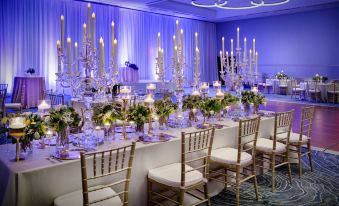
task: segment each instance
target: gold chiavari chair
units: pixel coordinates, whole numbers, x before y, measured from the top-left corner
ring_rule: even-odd
[[[240,185],[244,182],[253,178],[254,180],[254,187],[257,201],[259,197],[258,192],[256,173],[256,164],[255,160],[256,146],[260,122],[260,117],[247,120],[241,120],[239,123],[238,138],[238,142],[237,149],[225,147],[212,150],[210,158],[210,163],[220,165],[223,172],[220,172],[220,167],[215,170],[210,170],[209,179],[217,181],[223,183],[227,188],[227,184],[233,184],[236,188],[236,197],[237,205],[241,204],[240,203]],[[232,175],[228,175],[228,172],[235,172],[235,177]],[[246,145],[250,143],[253,144],[245,148],[243,147]],[[228,179],[235,179],[235,183],[231,181],[228,181]],[[224,177],[222,180],[218,177]]]
[[[112,206],[119,205],[128,206],[128,194],[133,160],[135,149],[135,141],[131,145],[109,150],[94,152],[81,152],[81,164],[82,186],[82,190],[76,191],[59,197],[54,200],[54,206],[76,206],[81,205],[85,206],[94,205],[108,205]],[[110,180],[112,181],[107,184],[96,184],[96,183]],[[93,164],[89,166],[86,164]]]
[[[339,102],[339,80],[334,80],[336,81],[331,82],[331,84],[327,86],[327,100],[328,102],[337,103]]]
[[[0,90],[7,90],[8,86],[8,84],[0,84]]]
[[[305,95],[306,90],[299,85],[301,84],[298,84],[297,80],[291,80],[291,98],[293,98],[294,96],[294,98],[298,97],[300,101],[301,98],[302,100],[302,96],[306,96]]]
[[[257,156],[257,161],[261,162],[261,165],[259,167],[268,169],[272,171],[272,192],[275,192],[275,186],[276,168],[286,165],[288,166],[288,174],[290,183],[292,182],[291,173],[291,169],[289,159],[288,160],[289,154],[289,141],[294,113],[294,110],[286,112],[280,112],[275,114],[274,131],[273,135],[270,139],[266,138],[258,138],[256,146]],[[282,133],[286,133],[285,138],[278,138],[278,135]],[[269,168],[267,168],[265,163],[269,163]],[[251,145],[254,143],[249,143],[247,145]],[[280,142],[284,140],[284,143]]]
[[[312,173],[313,171],[312,158],[311,141],[312,127],[315,107],[311,106],[313,107],[306,107],[302,108],[302,116],[300,124],[300,131],[299,133],[295,133],[291,132],[289,140],[290,147],[290,151],[296,152],[298,155],[299,179],[302,175],[302,156],[307,155],[308,155],[309,159],[309,162]],[[284,133],[277,135],[277,137],[280,141],[287,138],[284,137],[288,134],[287,133]],[[307,144],[307,152],[302,153],[302,147]],[[297,149],[294,149],[290,146],[293,146]]]
[[[215,129],[213,128],[190,133],[182,132],[181,143],[181,163],[175,163],[161,167],[149,170],[147,179],[148,183],[148,205],[164,205],[164,202],[173,203],[180,206],[184,205],[185,194],[192,196],[199,200],[193,205],[198,205],[202,203],[210,204],[210,200],[207,187],[207,178],[209,165],[208,161],[211,151]],[[165,188],[160,191],[154,191],[155,187]],[[202,197],[199,193],[204,193]],[[203,192],[201,190],[203,186]]]
[[[51,108],[53,108],[58,105],[64,105],[64,95],[62,94],[48,94],[49,100],[50,98]]]

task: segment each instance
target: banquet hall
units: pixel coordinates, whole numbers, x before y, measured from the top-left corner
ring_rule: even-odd
[[[339,0],[0,0],[0,206],[57,206],[122,205],[126,206],[177,205],[207,205],[211,206],[238,205],[339,205],[339,16]]]

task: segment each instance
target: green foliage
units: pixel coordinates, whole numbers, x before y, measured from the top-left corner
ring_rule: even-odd
[[[82,122],[82,120],[79,114],[75,112],[75,110],[71,107],[61,107],[57,109],[52,109],[49,114],[46,118],[46,122],[49,127],[54,129],[57,132],[63,131],[68,127],[72,128],[76,128],[80,126]]]
[[[215,113],[220,112],[220,111],[222,108],[221,101],[215,98],[206,97],[201,101],[199,103],[199,108],[204,117],[209,117],[211,115],[211,111],[213,111]]]
[[[128,110],[128,119],[129,121],[133,121],[138,125],[142,125],[149,120],[151,113],[150,109],[147,107],[141,104],[139,104],[133,107],[130,107]]]
[[[240,99],[238,97],[234,96],[233,96],[229,93],[224,93],[224,97],[221,101],[221,102],[222,107],[230,106],[236,103],[238,103],[236,102]]]
[[[97,124],[103,124],[107,123],[112,124],[115,120],[120,119],[122,119],[122,105],[119,103],[114,103],[110,104],[107,104],[93,107],[93,113],[92,120]]]
[[[265,96],[259,93],[255,94],[254,92],[250,91],[243,91],[241,100],[242,104],[254,104],[256,107],[262,104],[266,104]]]
[[[171,114],[177,109],[177,105],[176,104],[172,102],[170,97],[166,97],[166,98],[155,101],[154,105],[156,114],[161,117],[167,117]]]
[[[275,75],[276,79],[288,79],[289,78],[287,74],[286,76],[286,74],[282,72],[279,72]]]
[[[323,81],[324,82],[328,80],[328,77],[325,76],[315,75],[312,79],[317,82]]]
[[[199,107],[199,103],[202,101],[202,97],[200,96],[188,95],[183,98],[183,111],[190,110],[194,108],[198,108]]]

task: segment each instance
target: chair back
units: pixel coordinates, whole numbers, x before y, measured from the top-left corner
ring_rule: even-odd
[[[312,126],[314,117],[315,107],[313,106],[309,107],[303,107],[302,110],[302,117],[300,127],[300,136],[299,141],[302,141],[302,136],[304,135],[308,137],[309,138],[311,138],[312,132]]]
[[[53,108],[58,105],[64,105],[64,95],[62,94],[48,94],[50,101],[51,107]]]
[[[307,84],[308,91],[313,90],[316,92],[318,91],[318,82],[316,81],[311,80],[313,81],[308,81],[308,86]]]
[[[287,79],[280,79],[279,82],[279,86],[281,86],[286,87],[287,85]]]
[[[211,154],[211,150],[214,136],[215,128],[209,128],[211,129],[201,130],[194,132],[188,133],[182,132],[181,151],[181,186],[184,187],[185,185],[185,180],[186,174],[195,170],[202,171],[203,177],[207,179],[207,174],[209,170],[208,165],[208,160]],[[194,169],[188,170],[186,169],[186,165],[190,166]]]
[[[252,157],[256,156],[255,155],[255,151],[258,134],[260,123],[260,117],[256,117],[249,119],[245,120],[241,120],[239,121],[238,140],[238,150],[237,163],[240,164],[241,158],[241,154],[243,151],[247,152],[251,150],[252,152]],[[248,147],[244,150],[244,146],[245,144],[249,146],[251,142],[253,142],[253,146]]]
[[[131,172],[133,160],[135,149],[135,141],[130,145],[113,149],[101,151],[91,152],[86,153],[81,151],[81,167],[82,181],[83,201],[83,205],[86,206],[93,204],[99,205],[103,201],[119,197],[124,206],[128,206],[128,198],[129,184],[131,177]],[[111,188],[117,193],[94,201],[89,198],[91,192],[99,191],[106,188]],[[106,184],[102,184],[106,179],[107,183],[110,179],[110,183]],[[100,186],[94,184],[100,182],[100,184]],[[87,165],[89,162],[90,166]]]
[[[5,108],[5,103],[7,91],[7,89],[0,89],[0,112],[2,117],[4,116]]]
[[[279,112],[275,113],[274,131],[273,140],[273,150],[277,149],[276,148],[277,136],[279,134],[287,133],[286,137],[282,138],[279,138],[280,141],[286,142],[287,146],[289,143],[289,142],[291,130],[295,110],[293,109],[287,112]]]
[[[8,86],[8,84],[0,84],[0,90],[7,90]]]

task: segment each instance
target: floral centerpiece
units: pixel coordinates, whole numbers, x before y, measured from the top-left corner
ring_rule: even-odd
[[[189,120],[192,121],[195,119],[195,115],[199,107],[199,103],[202,101],[202,97],[200,96],[192,95],[188,95],[184,97],[183,102],[183,108],[182,106],[183,111],[185,111],[189,110]]]
[[[204,117],[204,122],[205,124],[205,120],[206,116],[208,118],[217,113],[221,111],[222,107],[221,101],[215,98],[205,97],[199,104],[199,108]]]
[[[324,76],[319,76],[321,75],[317,74],[312,78],[314,80],[312,81],[320,82],[324,82],[328,80],[328,77]]]
[[[176,104],[172,102],[170,97],[164,97],[166,98],[155,101],[154,105],[155,109],[155,113],[159,116],[159,122],[160,126],[166,125],[170,114],[175,113],[173,112],[177,109],[177,105]]]
[[[130,121],[134,121],[137,127],[137,132],[143,132],[144,130],[144,124],[149,120],[151,113],[150,108],[145,106],[141,104],[138,104],[138,105],[130,107],[129,108],[127,112],[129,122]]]
[[[98,125],[103,125],[108,124],[112,125],[114,121],[115,121],[118,119],[122,119],[122,108],[121,104],[117,103],[112,103],[114,104],[108,104],[96,106],[93,108],[93,112],[92,121]]]
[[[48,126],[54,130],[58,135],[57,144],[60,146],[66,146],[67,143],[68,145],[68,133],[70,128],[73,128],[80,127],[82,123],[82,120],[79,114],[75,112],[75,110],[71,107],[63,106],[56,109],[52,109],[49,113],[49,114],[46,118],[46,122]]]
[[[35,69],[33,68],[28,68],[30,69],[26,70],[26,73],[32,75],[35,73]]]
[[[288,75],[287,75],[282,71],[280,72],[278,72],[275,76],[275,78],[280,80],[281,79],[288,79],[289,78]]]
[[[237,98],[239,97],[234,96],[229,93],[224,93],[224,97],[221,101],[221,104],[223,108],[230,106],[237,103],[239,99]]]
[[[252,91],[243,91],[241,101],[244,106],[245,111],[249,112],[250,105],[252,105],[254,106],[254,110],[253,113],[255,114],[257,112],[259,105],[266,104],[265,96],[260,93],[255,93]]]
[[[26,122],[26,126],[24,130],[25,135],[21,139],[20,137],[21,148],[25,153],[27,150],[32,148],[32,143],[30,143],[34,140],[38,140],[39,139],[46,134],[46,127],[43,120],[39,115],[35,114],[29,114],[25,115]],[[1,122],[2,124],[0,135],[2,133],[8,133],[8,129],[4,126],[9,122],[9,119],[13,117],[18,116],[17,114],[13,115],[9,115],[8,117],[4,117]],[[16,142],[13,138],[12,140],[12,144],[16,143]]]

